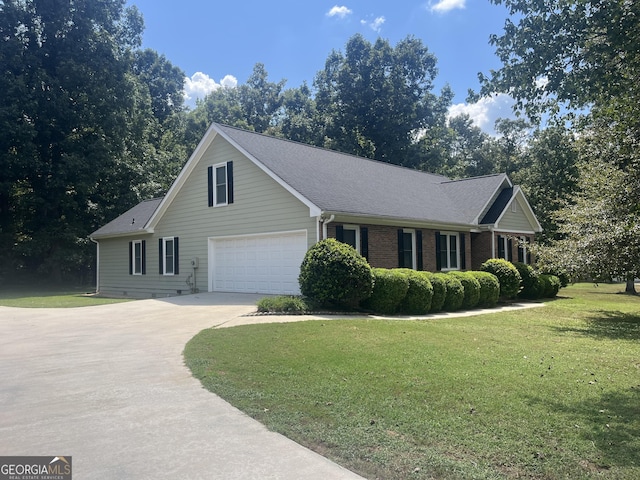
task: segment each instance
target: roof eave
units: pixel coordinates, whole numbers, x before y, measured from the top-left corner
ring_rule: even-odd
[[[138,230],[129,232],[119,232],[103,234],[91,234],[88,238],[92,240],[101,240],[106,239],[127,237],[143,235],[152,234],[156,231],[151,228],[143,228]]]

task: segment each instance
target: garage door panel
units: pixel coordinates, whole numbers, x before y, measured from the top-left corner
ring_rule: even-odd
[[[299,269],[307,249],[307,232],[296,232],[269,235],[210,239],[210,254],[212,261],[210,285],[214,291],[227,291],[253,293],[292,294],[300,294],[298,281]]]

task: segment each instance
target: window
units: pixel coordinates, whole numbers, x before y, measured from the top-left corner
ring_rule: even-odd
[[[160,275],[177,275],[179,272],[179,261],[178,250],[179,242],[178,237],[166,237],[159,240],[159,271]]]
[[[368,256],[368,230],[366,227],[362,227],[355,225],[336,225],[336,240],[347,244],[351,246],[366,259]]]
[[[518,248],[518,262],[527,264],[531,264],[531,254],[529,251],[528,246],[530,243],[530,237],[521,236],[519,239]]]
[[[498,235],[497,241],[498,245],[497,244],[498,252],[498,258],[501,258],[510,261],[512,260],[512,240],[506,236]]]
[[[146,242],[143,240],[139,240],[135,241],[129,242],[129,275],[144,275],[146,272]]]
[[[438,232],[439,240],[435,243],[439,244],[439,250],[438,255],[439,259],[438,266],[438,270],[456,270],[460,268],[461,247],[458,234],[456,233]]]
[[[208,203],[210,207],[228,205],[233,203],[233,161],[208,167]]]
[[[400,268],[410,268],[416,270],[423,270],[422,253],[422,231],[410,229],[398,229],[398,263]]]

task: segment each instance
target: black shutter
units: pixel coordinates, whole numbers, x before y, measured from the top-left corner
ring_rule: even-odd
[[[498,250],[497,254],[498,258],[505,258],[506,253],[504,243],[503,237],[504,236],[498,235]]]
[[[129,242],[129,275],[132,275],[133,273],[133,242]]]
[[[146,275],[146,240],[142,240],[141,251],[142,258],[141,259],[141,271],[142,275]]]
[[[397,234],[398,232],[398,262],[399,268],[403,268],[405,267],[404,262],[404,254],[403,229],[398,229]]]
[[[526,237],[527,247],[527,264],[530,265],[531,265],[531,254],[530,249],[529,247],[531,243],[531,239],[530,237]]]
[[[163,267],[163,240],[161,237],[159,240],[159,274],[162,275],[164,274]]]
[[[466,247],[465,234],[461,232],[460,237],[460,264],[461,262],[460,269],[462,270],[466,270]]]
[[[505,258],[509,261],[511,261],[513,257],[512,255],[513,245],[512,239],[508,239],[507,244],[507,253]]]
[[[335,235],[336,235],[335,239],[341,242],[344,242],[344,228],[342,225],[338,225],[337,227],[336,225],[336,231]]]
[[[179,274],[179,239],[178,237],[174,237],[174,274],[177,275]]]
[[[208,172],[208,206],[211,207],[214,205],[213,174],[213,167],[209,166],[207,170]]]
[[[366,227],[361,227],[360,230],[360,243],[361,255],[366,259],[368,259],[369,252],[368,251],[368,228]]]
[[[435,234],[436,257],[436,268],[439,272],[442,268],[441,255],[441,242],[440,233],[438,230]]]
[[[233,161],[228,161],[227,164],[227,203],[230,204],[234,203],[234,193],[233,170]]]
[[[424,270],[423,259],[423,250],[422,231],[417,229],[416,234],[416,240],[417,270],[421,271]]]

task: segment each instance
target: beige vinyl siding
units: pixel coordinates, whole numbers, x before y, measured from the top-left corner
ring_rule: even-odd
[[[151,294],[147,284],[147,276],[151,267],[157,269],[157,246],[153,249],[153,242],[150,235],[135,237],[127,237],[112,239],[105,239],[100,241],[100,275],[99,284],[101,293],[114,296],[147,297]],[[146,240],[146,267],[147,275],[129,275],[129,242],[136,240]]]
[[[522,232],[534,232],[534,226],[529,221],[520,203],[516,200],[513,200],[517,206],[515,213],[512,208],[512,204],[510,204],[499,223],[499,228],[501,231]]]
[[[316,219],[310,217],[310,209],[298,200],[224,139],[218,135],[213,141],[179,191],[160,220],[153,234],[147,238],[146,250],[147,254],[146,275],[134,279],[128,278],[128,239],[123,242],[122,259],[117,258],[119,249],[114,246],[121,240],[101,240],[101,292],[110,294],[115,286],[130,286],[131,291],[138,282],[145,285],[147,294],[142,296],[161,296],[176,295],[179,290],[190,294],[187,278],[194,273],[190,265],[191,258],[198,257],[199,267],[196,272],[196,287],[201,291],[208,291],[208,238],[218,237],[306,230],[309,247],[316,242]],[[208,207],[208,167],[233,160],[234,203],[224,206]],[[179,237],[179,274],[171,276],[159,275],[159,262],[158,239],[165,237]]]

